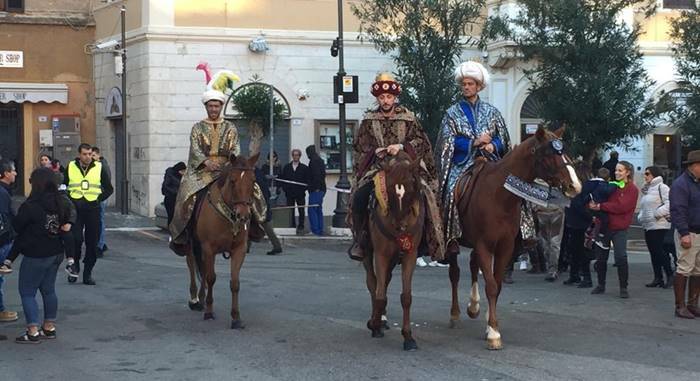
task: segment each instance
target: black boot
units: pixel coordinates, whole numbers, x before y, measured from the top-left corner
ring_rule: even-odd
[[[88,285],[96,285],[96,283],[92,277],[92,272],[94,265],[86,265],[83,274],[83,284]]]
[[[589,272],[589,274],[584,275],[581,281],[577,287],[580,288],[590,288],[593,286],[591,277]]]
[[[645,287],[652,288],[665,286],[663,280],[659,278],[655,278],[652,282],[645,285]]]
[[[598,285],[592,290],[591,294],[601,294],[605,292],[606,277],[607,269],[607,263],[601,260],[597,260],[594,264],[594,268],[596,272],[597,276]]]
[[[617,270],[619,280],[620,290],[619,294],[620,298],[629,298],[629,294],[627,289],[628,283],[629,272],[628,263],[623,263],[618,265]]]

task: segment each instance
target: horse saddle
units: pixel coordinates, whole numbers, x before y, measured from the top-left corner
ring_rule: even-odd
[[[454,192],[455,205],[468,204],[472,193],[473,193],[474,185],[479,175],[488,161],[485,157],[481,156],[476,159],[474,163],[464,172],[455,185]]]

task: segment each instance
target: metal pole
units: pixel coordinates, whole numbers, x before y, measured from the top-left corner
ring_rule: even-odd
[[[128,145],[127,120],[127,77],[126,62],[127,58],[126,49],[126,24],[125,20],[126,16],[126,10],[125,5],[121,5],[121,46],[122,50],[121,54],[122,58],[122,116],[122,121],[123,151],[121,152],[122,160],[124,161],[123,170],[121,175],[122,189],[122,195],[121,212],[124,216],[129,214],[129,175],[128,154],[129,150]]]
[[[274,91],[273,87],[270,83],[268,86],[270,101],[270,112],[269,116],[270,120],[269,137],[270,142],[269,155],[269,164],[270,186],[270,193],[272,199],[272,195],[276,195],[274,182],[272,181],[274,174],[274,163],[273,159],[274,145]]]
[[[350,189],[350,184],[347,173],[346,112],[344,100],[340,97],[339,102],[339,116],[340,158],[340,177],[335,187],[339,189]],[[343,5],[342,0],[338,0],[338,55],[339,59],[338,80],[338,89],[342,89],[343,78],[346,74],[344,68],[343,22]],[[346,221],[348,202],[349,197],[348,193],[342,192],[337,192],[337,200],[332,223],[332,227],[347,227]]]

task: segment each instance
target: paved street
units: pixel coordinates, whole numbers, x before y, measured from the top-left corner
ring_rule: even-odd
[[[202,314],[187,309],[187,282],[185,261],[168,252],[164,233],[151,231],[111,232],[106,236],[110,249],[96,267],[97,287],[67,284],[62,270],[57,284],[59,296],[59,340],[34,346],[21,346],[9,341],[0,342],[0,380],[378,380],[699,380],[700,374],[697,345],[700,341],[700,321],[684,321],[673,317],[672,291],[642,287],[651,277],[647,254],[631,254],[631,300],[617,299],[615,272],[611,271],[608,295],[593,297],[588,291],[544,282],[541,275],[515,274],[516,284],[505,286],[499,308],[504,346],[503,351],[488,352],[482,339],[485,326],[484,317],[472,322],[465,315],[458,328],[448,329],[449,295],[447,269],[422,267],[416,270],[413,305],[414,332],[420,349],[415,352],[403,352],[400,330],[395,324],[401,320],[398,276],[390,289],[389,312],[392,328],[383,339],[372,339],[365,325],[370,309],[362,268],[345,257],[345,243],[329,241],[286,241],[284,256],[266,256],[267,244],[255,244],[242,270],[241,299],[242,316],[247,328],[241,331],[228,330],[230,301],[228,263],[218,257],[215,301],[216,321],[202,321]],[[16,273],[6,278],[5,299],[11,309],[19,310]],[[23,321],[0,325],[0,333],[15,337],[23,328]],[[463,282],[462,298],[465,309],[468,281]]]

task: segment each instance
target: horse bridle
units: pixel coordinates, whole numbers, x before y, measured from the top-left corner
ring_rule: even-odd
[[[564,143],[559,139],[553,139],[544,144],[537,144],[530,150],[534,155],[543,150],[550,151],[542,155],[543,159],[555,155],[562,157],[562,163],[558,163],[550,164],[548,159],[547,161],[547,170],[557,170],[569,167],[575,169],[572,162],[564,152]],[[546,181],[558,179],[553,176],[547,176],[547,178],[541,178]]]
[[[253,172],[253,177],[254,175],[255,167],[241,166],[230,166],[226,169],[229,171],[227,181],[232,181],[230,182],[235,183],[235,179],[230,176],[230,171],[235,170],[241,170],[244,174],[247,172]],[[253,203],[252,197],[247,199],[234,199],[227,203],[226,202],[227,206],[234,207],[232,206],[243,204],[250,207]]]

